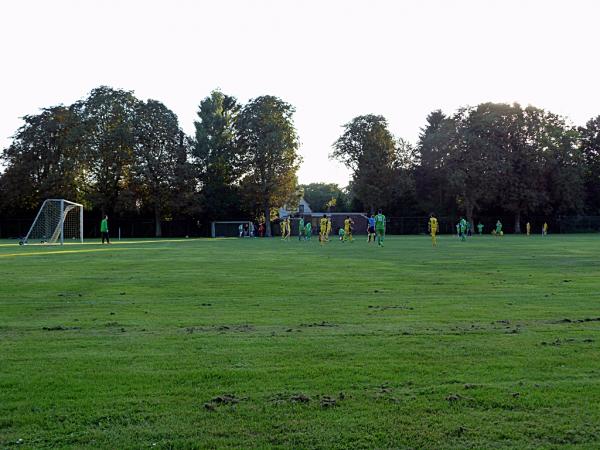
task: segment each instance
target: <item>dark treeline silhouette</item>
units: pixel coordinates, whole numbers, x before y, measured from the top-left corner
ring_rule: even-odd
[[[461,109],[450,116],[438,110],[429,114],[416,145],[391,135],[385,117],[374,115],[359,116],[346,124],[330,155],[352,169],[352,179],[346,188],[321,182],[298,187],[296,174],[301,160],[298,154],[298,137],[293,124],[294,108],[275,96],[261,96],[243,105],[234,98],[216,90],[200,102],[194,137],[183,134],[176,115],[158,100],[139,101],[132,92],[101,86],[73,105],[44,108],[39,114],[24,117],[24,123],[0,157],[4,170],[0,177],[0,236],[8,237],[1,221],[29,222],[45,198],[64,198],[84,204],[87,222],[93,223],[104,213],[133,234],[137,229],[156,236],[182,234],[207,235],[211,220],[274,218],[277,207],[294,204],[303,194],[316,211],[373,211],[383,207],[388,217],[421,217],[433,211],[441,217],[455,218],[463,214],[470,222],[493,217],[510,218],[509,228],[518,233],[529,218],[584,214],[600,216],[600,115],[578,129],[556,114],[530,106],[487,103]],[[418,228],[405,226],[407,220],[397,230],[414,233]]]

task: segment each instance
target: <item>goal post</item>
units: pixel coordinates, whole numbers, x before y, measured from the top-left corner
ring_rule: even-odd
[[[63,199],[48,199],[43,202],[26,236],[20,242],[20,244],[29,244],[33,243],[48,244],[58,244],[63,245],[66,239],[70,239],[77,240],[83,244],[83,205]]]
[[[239,221],[215,221],[211,222],[211,238],[222,237],[251,237],[256,236],[256,230],[254,229],[254,225],[252,221],[244,220]],[[242,236],[240,236],[240,225],[242,228]]]

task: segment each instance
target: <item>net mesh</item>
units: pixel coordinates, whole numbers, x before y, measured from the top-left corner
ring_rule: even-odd
[[[61,243],[61,232],[63,240],[72,239],[80,239],[82,234],[82,225],[81,220],[82,206],[77,204],[62,200],[46,200],[41,207],[39,212],[24,241],[27,243],[33,243],[52,244]]]
[[[246,221],[233,222],[232,220],[227,222],[213,222],[213,237],[249,237],[254,236],[256,232],[250,222]],[[240,224],[242,228],[241,232],[243,236],[240,236]]]

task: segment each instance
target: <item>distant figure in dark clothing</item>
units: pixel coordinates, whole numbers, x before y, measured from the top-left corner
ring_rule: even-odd
[[[106,215],[102,220],[101,222],[100,229],[102,240],[102,244],[104,244],[106,239],[106,244],[110,244],[109,236],[108,223],[108,216]]]

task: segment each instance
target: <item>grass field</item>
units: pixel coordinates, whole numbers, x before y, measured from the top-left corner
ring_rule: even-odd
[[[0,448],[269,448],[515,448],[600,448],[600,235],[474,238],[465,243],[444,235],[433,250],[427,237],[388,237],[385,249],[367,245],[362,238],[353,244],[265,240],[185,240],[117,243],[106,247],[91,243],[61,247],[20,246],[0,241]]]

